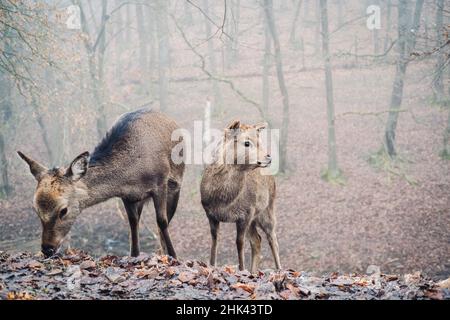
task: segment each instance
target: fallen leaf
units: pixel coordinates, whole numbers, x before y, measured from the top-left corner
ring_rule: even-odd
[[[443,289],[449,289],[450,287],[450,278],[447,279],[442,281],[441,281],[437,284],[438,286],[439,287]]]
[[[240,283],[236,283],[230,286],[230,287],[234,289],[238,289],[238,288],[243,290],[252,294],[253,293],[255,289],[255,285],[251,284]]]
[[[15,293],[17,292],[8,292],[7,296],[7,300],[33,300],[34,298],[29,293],[25,292]]]
[[[28,267],[32,269],[41,269],[45,266],[43,264],[35,260],[31,260],[33,261],[29,262]]]
[[[289,300],[292,296],[292,291],[288,290],[284,290],[280,292],[279,295],[285,300]]]
[[[234,274],[235,273],[235,269],[231,266],[225,266],[224,269],[224,271],[230,274]]]
[[[80,265],[80,269],[94,269],[96,267],[96,263],[95,262],[91,260],[86,260],[88,261],[83,261]]]
[[[178,276],[178,280],[179,280],[183,283],[189,282],[194,279],[196,275],[194,273],[190,272],[181,272]]]
[[[164,264],[169,264],[169,257],[166,255],[164,255],[160,257],[159,260]]]
[[[396,275],[383,275],[383,276],[387,282],[395,281],[398,280],[398,276]]]
[[[134,274],[139,278],[145,278],[147,279],[154,278],[159,275],[159,274],[158,270],[154,268],[149,269],[145,268],[141,268],[143,269],[137,269]]]
[[[407,285],[416,284],[420,281],[422,276],[420,271],[418,271],[412,274],[406,274],[404,277],[405,282]]]
[[[425,291],[425,296],[433,300],[443,300],[443,293],[441,291],[435,290],[429,290]]]
[[[175,273],[175,272],[174,268],[170,267],[168,268],[167,268],[165,273],[166,275],[166,277],[172,277]]]
[[[54,269],[53,269],[49,271],[46,275],[48,276],[52,276],[62,274],[63,272],[63,270],[58,268]]]

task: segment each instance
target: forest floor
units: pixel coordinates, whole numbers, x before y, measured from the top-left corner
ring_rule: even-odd
[[[204,262],[190,260],[181,262],[167,256],[141,255],[135,258],[129,257],[105,256],[99,259],[94,259],[81,251],[71,249],[58,257],[45,259],[40,255],[25,253],[10,254],[0,251],[0,299],[19,300],[50,299],[245,299],[256,300],[281,299],[286,300],[299,299],[318,300],[322,299],[343,300],[353,299],[366,300],[380,299],[437,300],[450,299],[450,279],[437,283],[424,277],[419,273],[409,274],[402,276],[381,274],[377,271],[370,275],[346,275],[333,273],[318,277],[292,270],[275,271],[271,270],[263,270],[254,275],[246,271],[237,271],[234,267],[210,268]]]
[[[401,114],[397,131],[397,145],[401,160],[394,164],[384,163],[372,164],[370,160],[380,148],[386,109],[389,98],[394,68],[388,64],[373,67],[335,70],[337,129],[339,164],[345,176],[344,184],[331,184],[321,179],[320,174],[327,162],[326,112],[321,73],[306,71],[297,74],[291,79],[292,105],[288,147],[288,172],[276,177],[277,183],[276,211],[278,222],[277,228],[282,266],[321,275],[327,272],[364,273],[369,265],[378,265],[383,273],[404,274],[420,271],[436,280],[450,278],[450,162],[442,160],[439,156],[448,111],[432,105],[429,101],[428,89],[420,82],[415,80],[427,74],[421,66],[412,65],[405,90],[404,108],[409,110]],[[23,137],[18,136],[10,145],[12,180],[16,194],[9,199],[0,201],[0,250],[36,252],[40,250],[41,225],[31,206],[35,182],[25,165],[15,154],[15,150],[26,150],[38,159],[44,159],[36,146],[23,146]],[[75,223],[71,233],[71,244],[88,252],[95,257],[111,254],[122,256],[129,253],[128,224],[121,200],[114,199],[86,210]],[[179,258],[208,261],[210,241],[209,226],[200,202],[199,185],[202,166],[187,165],[178,209],[170,227],[171,236]],[[187,83],[173,83],[174,89],[186,95],[185,104],[177,104],[168,111],[180,124],[192,132],[194,120],[202,119],[203,101],[209,87],[208,83]],[[228,104],[222,115],[213,120],[212,127],[222,128],[229,120],[239,116],[243,122],[254,123],[260,120],[252,108],[244,105],[235,97],[228,97]],[[157,230],[152,203],[144,211],[141,223],[141,251],[148,253],[154,252],[159,243],[153,236]],[[218,263],[224,265],[236,263],[235,228],[234,224],[222,224]],[[273,268],[273,263],[267,242],[263,241],[262,268]],[[92,145],[74,147],[73,156],[83,151],[92,149]],[[252,81],[241,82],[242,89],[251,92]],[[275,127],[279,120],[279,114],[272,110]],[[347,114],[355,111],[362,114]],[[278,93],[273,99],[279,99]]]

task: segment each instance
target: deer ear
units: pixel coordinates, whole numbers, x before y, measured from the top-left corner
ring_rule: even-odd
[[[236,130],[240,128],[240,120],[233,120],[227,127],[227,129],[234,130]]]
[[[37,181],[39,181],[42,177],[48,170],[47,168],[36,161],[27,156],[21,152],[17,150],[18,155],[29,165],[30,171]]]
[[[75,181],[78,180],[83,177],[86,173],[88,169],[89,157],[90,156],[89,152],[84,152],[75,158],[70,165],[66,172],[65,176],[70,178]]]
[[[259,132],[268,127],[268,126],[267,122],[265,122],[257,124],[254,126],[257,131]]]

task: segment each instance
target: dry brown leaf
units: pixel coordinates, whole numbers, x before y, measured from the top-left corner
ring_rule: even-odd
[[[45,266],[43,264],[35,260],[32,260],[28,265],[29,268],[34,269],[41,269]]]
[[[88,261],[84,261],[80,264],[79,268],[83,270],[84,269],[92,269],[96,267],[96,263],[95,262],[91,260],[86,260]]]
[[[292,276],[297,278],[298,277],[302,274],[300,273],[302,272],[294,271],[292,272]]]
[[[293,283],[287,283],[286,286],[287,289],[291,291],[291,292],[297,296],[301,295],[300,294],[300,289],[292,284]]]
[[[189,282],[194,279],[196,275],[194,273],[190,272],[181,272],[178,277],[178,281],[179,280],[183,283]]]
[[[279,295],[285,300],[289,300],[292,296],[292,291],[290,290],[284,290],[279,293]]]
[[[167,277],[170,277],[174,275],[175,273],[175,272],[174,268],[170,267],[168,268],[167,268],[165,273]]]
[[[447,279],[442,281],[437,284],[440,288],[445,289],[449,289],[450,287],[450,278]]]
[[[64,273],[63,272],[63,270],[58,268],[54,269],[53,269],[49,271],[46,275],[48,276],[52,276],[60,274]]]
[[[234,289],[238,289],[238,288],[243,290],[252,294],[253,293],[255,289],[255,285],[251,284],[239,283],[239,282],[237,283],[230,286],[230,287]]]
[[[438,290],[429,290],[425,291],[425,296],[433,300],[443,300],[443,295],[442,291]]]
[[[29,293],[25,292],[18,292],[20,293],[12,292],[8,292],[7,296],[7,300],[33,300],[34,298]]]
[[[139,278],[145,278],[150,279],[148,278],[153,278],[159,275],[159,273],[157,269],[153,268],[149,269],[143,268],[141,269],[137,269],[134,274]]]
[[[235,273],[235,269],[231,266],[225,266],[224,269],[224,271],[230,274],[234,274]]]
[[[166,255],[164,255],[160,257],[159,260],[164,264],[169,264],[169,257]]]
[[[211,269],[206,267],[200,266],[199,266],[198,270],[200,275],[207,276],[210,274],[211,270]]]

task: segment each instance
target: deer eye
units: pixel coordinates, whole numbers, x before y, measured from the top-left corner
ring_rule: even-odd
[[[251,144],[250,141],[245,141],[244,145],[246,146],[244,147],[250,147]]]
[[[63,208],[59,213],[59,218],[61,219],[66,215],[68,210],[66,209],[68,208]]]

